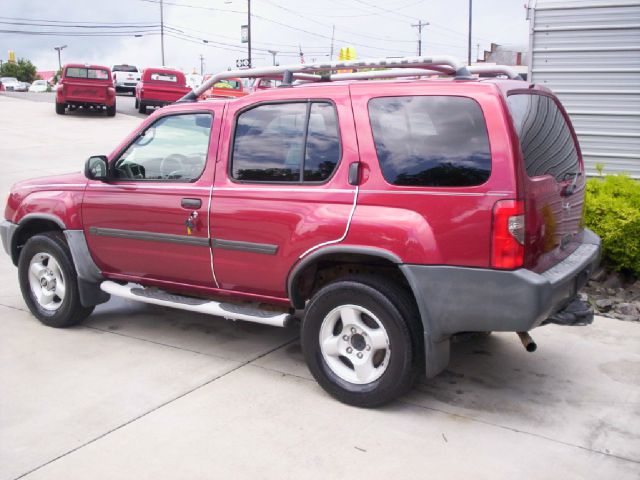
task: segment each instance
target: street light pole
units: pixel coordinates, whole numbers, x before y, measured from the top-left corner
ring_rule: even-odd
[[[249,68],[252,68],[252,63],[251,40],[251,0],[247,0],[248,18],[247,28],[248,30],[247,34],[248,46],[248,63]]]
[[[472,37],[472,0],[469,0],[468,15],[468,65],[471,65],[471,59]]]
[[[61,62],[61,51],[65,48],[67,48],[67,45],[62,45],[64,46],[60,46],[54,47],[54,50],[56,50],[58,55],[59,69],[60,70],[62,69]]]
[[[268,54],[269,52],[273,57],[273,66],[276,66],[276,56],[278,52],[279,51],[272,50],[268,50]]]

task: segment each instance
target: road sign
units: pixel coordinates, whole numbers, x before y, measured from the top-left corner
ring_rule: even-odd
[[[242,25],[241,28],[241,43],[248,43],[248,25]]]
[[[236,67],[239,68],[246,68],[250,67],[250,64],[248,59],[237,59],[236,62]]]

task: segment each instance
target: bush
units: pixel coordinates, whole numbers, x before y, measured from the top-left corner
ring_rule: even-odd
[[[640,276],[640,182],[634,180],[625,175],[611,175],[601,178],[588,179],[587,184],[585,202],[585,222],[587,227],[591,229],[602,238],[603,256],[613,269],[619,271],[628,271],[636,276]]]

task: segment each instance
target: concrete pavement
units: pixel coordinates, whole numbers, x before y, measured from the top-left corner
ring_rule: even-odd
[[[7,257],[0,255],[0,386],[0,479],[56,479],[345,478],[600,479],[637,479],[640,475],[640,325],[598,317],[590,328],[546,326],[531,332],[539,346],[535,354],[525,352],[515,334],[498,334],[454,344],[450,368],[437,378],[423,381],[401,401],[374,411],[344,406],[326,395],[312,379],[303,362],[296,331],[259,326],[114,299],[99,308],[82,326],[61,330],[44,327],[28,313],[19,292],[16,270]],[[56,116],[51,105],[0,96],[0,192],[4,194],[19,179],[80,169],[87,155],[109,152],[141,120],[128,116],[104,117]]]

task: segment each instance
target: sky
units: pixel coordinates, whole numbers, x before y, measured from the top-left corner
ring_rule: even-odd
[[[299,51],[303,52],[305,62],[329,60],[333,38],[335,60],[341,47],[353,47],[358,58],[417,55],[418,28],[410,26],[420,21],[430,23],[422,29],[422,55],[448,54],[467,60],[468,0],[251,0],[252,52],[254,66],[270,65],[274,59],[268,50],[277,50],[276,61],[281,65],[300,62]],[[7,60],[9,50],[15,51],[16,57],[29,59],[41,70],[54,70],[58,62],[55,46],[68,45],[62,52],[62,63],[77,62],[110,66],[123,63],[144,67],[161,65],[160,0],[0,0],[0,59]],[[247,24],[247,0],[164,0],[165,64],[189,72],[200,69],[200,55],[204,56],[204,72],[209,73],[235,68],[236,60],[247,58],[247,45],[240,42],[241,25]],[[523,0],[473,0],[472,60],[493,42],[514,50],[526,50],[528,43],[528,26]],[[83,32],[85,36],[66,36],[59,32]],[[18,34],[7,30],[28,31],[32,34]],[[52,34],[34,36],[33,32],[48,32]],[[79,24],[92,28],[68,28]],[[105,33],[110,36],[96,36]]]

